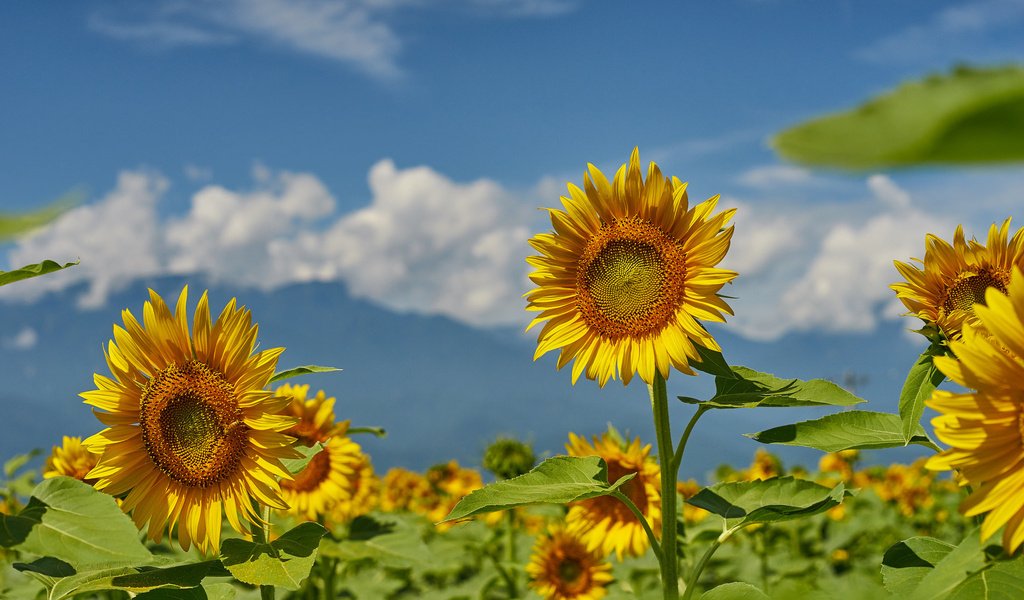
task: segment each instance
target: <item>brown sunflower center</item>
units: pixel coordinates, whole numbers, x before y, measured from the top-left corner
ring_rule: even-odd
[[[1006,294],[1006,286],[1003,279],[988,271],[983,271],[977,274],[962,277],[947,289],[943,305],[944,310],[948,313],[957,310],[972,311],[973,304],[985,304],[985,292],[990,287],[994,287],[1002,293]]]
[[[635,217],[620,220],[604,226],[588,243],[579,261],[576,288],[577,306],[586,324],[606,338],[637,336],[658,331],[668,323],[681,304],[685,290],[686,256],[677,242],[650,222]]]
[[[566,584],[572,584],[576,582],[584,571],[583,566],[577,558],[571,557],[565,557],[558,565],[558,576],[561,581]]]
[[[317,453],[310,461],[302,471],[295,475],[293,481],[281,480],[281,487],[299,492],[308,492],[317,489],[329,476],[331,464],[328,450],[324,449]]]
[[[234,394],[234,388],[222,375],[196,360],[180,365],[170,365],[149,380],[142,392],[140,416],[143,442],[153,463],[169,477],[186,486],[205,488],[225,479],[236,471],[248,444],[248,428],[243,421],[243,415]]]

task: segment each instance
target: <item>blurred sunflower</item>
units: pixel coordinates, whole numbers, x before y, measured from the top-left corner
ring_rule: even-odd
[[[327,397],[323,390],[319,390],[313,398],[308,398],[309,385],[295,385],[285,384],[275,389],[275,396],[289,398],[290,402],[282,409],[282,414],[298,418],[297,422],[284,433],[296,437],[299,442],[307,446],[325,442],[334,435],[345,435],[350,421],[336,423],[334,407],[336,401],[335,397]]]
[[[1013,266],[1024,268],[1024,230],[1019,230],[1009,239],[1010,219],[1006,219],[1001,226],[991,225],[988,234],[987,245],[982,245],[973,239],[966,241],[962,227],[958,225],[954,233],[952,245],[933,234],[926,235],[924,260],[910,259],[921,266],[894,260],[895,266],[906,281],[895,283],[890,286],[912,315],[939,329],[949,339],[959,338],[964,321],[974,314],[973,305],[986,303],[986,290],[991,287],[1005,295]]]
[[[531,580],[529,584],[544,600],[598,600],[606,595],[606,586],[613,580],[610,564],[604,560],[602,555],[588,548],[576,535],[556,525],[536,541],[530,561],[525,568]]]
[[[966,516],[986,515],[981,527],[982,540],[987,539],[1005,525],[1001,543],[1008,552],[1016,550],[1024,540],[1024,411],[1021,399],[1024,394],[1024,276],[1015,268],[1005,296],[998,288],[987,291],[985,305],[975,305],[976,326],[970,322],[964,327],[962,338],[950,345],[956,357],[935,357],[935,365],[951,380],[972,391],[963,394],[942,390],[935,390],[927,404],[941,414],[932,421],[938,439],[952,447],[928,460],[925,466],[933,470],[959,470],[962,484],[973,486],[974,490],[959,508]]]
[[[340,500],[334,507],[332,514],[333,519],[340,522],[348,522],[358,516],[364,515],[376,507],[379,501],[381,482],[375,473],[369,456],[364,453],[360,453],[356,461],[352,466],[353,472],[347,476],[350,493],[349,497]]]
[[[400,467],[396,467],[389,470],[385,475],[381,484],[380,507],[382,511],[389,512],[409,511],[423,514],[437,504],[437,494],[431,485],[423,475]]]
[[[659,531],[661,520],[660,468],[650,455],[651,445],[641,447],[639,437],[630,443],[621,442],[609,433],[593,438],[593,444],[571,432],[566,448],[570,456],[599,456],[606,461],[608,481],[613,483],[623,476],[633,473],[637,475],[619,489],[635,504],[655,532]],[[625,554],[639,556],[647,550],[649,541],[641,523],[625,504],[610,495],[572,503],[566,518],[566,527],[581,537],[588,547],[605,555],[614,551],[620,561]]]
[[[302,516],[309,520],[316,520],[318,516],[326,516],[337,503],[351,499],[353,490],[352,479],[361,460],[362,454],[360,446],[345,436],[335,436],[328,440],[322,449],[316,453],[305,467],[294,475],[294,479],[281,482],[282,497],[290,507],[289,512]]]
[[[645,181],[641,176],[639,152],[634,148],[629,163],[618,170],[611,184],[593,164],[584,176],[584,191],[569,183],[569,196],[560,198],[566,210],[549,209],[554,232],[535,235],[529,242],[541,255],[526,258],[535,269],[529,278],[539,286],[527,293],[527,310],[540,312],[527,329],[547,320],[539,335],[534,359],[552,350],[561,350],[556,366],[560,369],[573,360],[572,382],[585,372],[588,379],[596,379],[602,387],[617,374],[626,385],[636,372],[646,383],[653,383],[656,369],[666,379],[672,367],[693,375],[689,362],[699,360],[695,344],[719,351],[719,346],[698,320],[722,322],[732,310],[717,294],[724,284],[736,277],[736,272],[715,268],[728,251],[733,228],[723,229],[735,212],[734,208],[712,216],[719,196],[689,208],[685,182],[665,177],[652,161]]]
[[[107,428],[83,442],[86,448],[101,455],[98,464],[88,474],[97,488],[115,496],[125,495],[122,506],[140,528],[148,524],[148,536],[160,542],[165,529],[177,528],[178,542],[186,551],[193,543],[205,554],[218,547],[224,514],[234,529],[247,535],[249,523],[259,523],[251,498],[272,508],[287,509],[280,495],[278,478],[292,478],[279,460],[298,456],[284,432],[295,420],[277,414],[287,401],[263,390],[271,377],[283,347],[254,353],[258,327],[251,322],[250,311],[230,300],[214,323],[211,319],[206,292],[198,302],[190,335],[186,310],[187,286],[181,291],[174,314],[153,290],[144,306],[141,325],[128,309],[121,312],[125,327],[115,326],[105,356],[114,379],[97,374],[94,379],[97,389],[80,394],[85,402],[101,410],[93,412]]]
[[[50,478],[60,476],[68,476],[92,484],[94,480],[85,477],[96,466],[99,456],[83,446],[81,438],[76,436],[62,436],[62,446],[53,446],[52,451],[43,468],[43,478]]]

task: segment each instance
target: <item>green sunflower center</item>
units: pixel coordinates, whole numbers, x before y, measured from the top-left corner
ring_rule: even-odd
[[[948,288],[943,304],[943,308],[947,313],[958,310],[972,311],[973,304],[985,304],[985,292],[990,287],[994,287],[1004,294],[1006,293],[1006,285],[1002,279],[987,271],[983,271],[980,273],[962,277]]]
[[[590,327],[607,338],[613,339],[644,334],[658,331],[668,323],[682,303],[685,290],[686,258],[677,242],[646,220],[630,217],[605,226],[587,245],[580,259],[577,277],[577,304],[584,319]]]
[[[248,445],[248,430],[234,394],[233,386],[219,373],[196,360],[180,365],[170,365],[149,380],[142,393],[140,416],[143,442],[154,464],[169,477],[186,486],[205,488],[225,479],[236,471]]]
[[[310,461],[302,471],[295,475],[293,481],[281,480],[281,487],[284,489],[290,489],[299,492],[308,492],[317,489],[329,476],[331,464],[330,457],[328,450],[324,449],[317,453]]]
[[[567,584],[571,584],[575,582],[583,572],[583,567],[578,559],[571,557],[567,557],[558,564],[558,575],[561,581]]]

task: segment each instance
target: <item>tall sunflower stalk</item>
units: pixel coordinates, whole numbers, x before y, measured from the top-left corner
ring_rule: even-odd
[[[665,600],[679,598],[676,516],[676,484],[679,461],[695,419],[688,426],[677,448],[672,440],[665,382],[674,368],[693,376],[692,362],[700,362],[697,346],[717,351],[721,348],[700,321],[722,322],[733,311],[717,293],[738,274],[716,267],[729,248],[733,227],[725,227],[735,212],[734,208],[713,215],[718,195],[690,208],[685,182],[664,176],[656,164],[650,162],[645,179],[641,173],[638,149],[634,149],[628,163],[621,166],[611,182],[594,166],[589,164],[582,189],[569,183],[568,195],[561,198],[564,209],[549,209],[554,232],[535,235],[529,242],[540,254],[526,259],[535,269],[529,278],[538,286],[527,294],[528,310],[540,312],[527,329],[543,323],[534,358],[558,349],[557,369],[572,363],[573,384],[583,374],[602,385],[618,377],[627,385],[636,374],[649,385],[660,466],[661,499],[660,540],[627,493],[615,493],[642,522],[659,561]],[[688,578],[687,595],[691,594],[699,568]]]

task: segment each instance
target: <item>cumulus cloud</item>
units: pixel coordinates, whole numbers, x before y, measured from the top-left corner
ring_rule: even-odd
[[[17,334],[2,339],[2,343],[5,348],[24,351],[35,347],[38,341],[38,335],[35,329],[26,326],[19,330]]]

